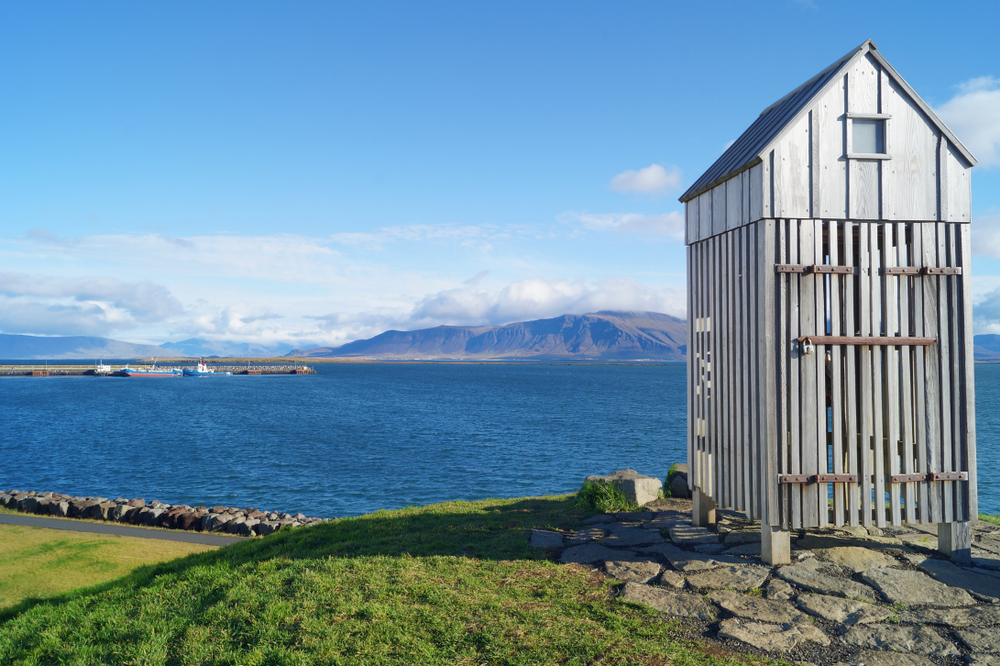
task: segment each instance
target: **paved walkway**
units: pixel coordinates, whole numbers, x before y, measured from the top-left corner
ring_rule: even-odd
[[[598,515],[585,520],[584,528],[574,533],[532,530],[533,546],[553,548],[560,562],[600,567],[608,577],[623,583],[616,589],[623,600],[647,605],[672,618],[681,618],[696,636],[716,640],[737,651],[748,651],[805,664],[888,666],[1000,666],[1000,526],[973,520],[973,566],[959,567],[937,554],[937,525],[794,531],[792,564],[772,567],[761,562],[759,525],[735,513],[720,511],[715,531],[690,525],[690,500],[659,501],[654,511]]]
[[[55,529],[102,534],[164,540],[216,546],[224,546],[245,540],[238,537],[184,531],[133,527],[110,523],[97,523],[78,520],[65,520],[27,515],[0,514],[0,524],[4,524]]]

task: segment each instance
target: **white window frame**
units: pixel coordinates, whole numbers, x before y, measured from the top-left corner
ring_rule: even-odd
[[[892,158],[891,151],[891,143],[890,120],[892,116],[888,114],[854,113],[845,114],[847,126],[846,139],[846,159],[853,159],[878,160],[888,160]],[[853,153],[853,128],[852,121],[856,119],[861,120],[879,120],[883,121],[883,132],[884,153]]]

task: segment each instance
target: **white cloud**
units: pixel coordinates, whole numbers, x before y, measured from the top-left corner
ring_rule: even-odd
[[[560,220],[564,222],[571,221],[577,222],[586,229],[594,231],[614,231],[618,233],[636,233],[651,236],[658,236],[684,241],[685,225],[684,216],[678,212],[673,211],[657,215],[646,215],[634,213],[617,213],[599,214],[568,212],[560,216]]]
[[[971,225],[971,242],[973,254],[1000,259],[1000,211],[992,214],[974,219]]]
[[[613,177],[609,185],[611,189],[620,192],[633,192],[653,196],[658,196],[679,187],[681,183],[681,172],[679,168],[671,166],[669,171],[661,165],[655,163],[647,167],[637,170],[628,170]]]
[[[986,168],[1000,166],[1000,80],[990,76],[985,76],[972,79],[959,85],[959,93],[935,111],[979,160],[979,165]]]

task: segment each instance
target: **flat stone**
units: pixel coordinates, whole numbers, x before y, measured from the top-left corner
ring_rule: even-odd
[[[656,530],[649,530],[638,528],[630,528],[616,527],[610,529],[608,535],[603,538],[603,543],[609,546],[618,547],[645,545],[652,545],[664,543],[662,535]]]
[[[642,553],[654,553],[662,555],[668,560],[674,569],[687,573],[708,570],[726,564],[748,564],[746,559],[723,555],[708,555],[682,550],[671,544],[667,543],[656,546],[636,549]]]
[[[991,535],[982,537],[978,540],[976,540],[974,545],[982,549],[996,554],[1000,554],[1000,537]]]
[[[641,583],[649,583],[657,577],[660,573],[661,565],[655,562],[647,562],[611,561],[605,561],[605,566],[608,576],[617,580],[624,581],[631,581]]]
[[[678,525],[690,524],[690,516],[683,516],[685,517],[673,518],[660,518],[658,517],[643,523],[642,526],[644,529],[657,530],[669,530],[670,527]]]
[[[920,604],[943,606],[968,606],[975,605],[975,600],[964,590],[941,583],[918,571],[883,568],[867,571],[862,576],[863,580],[881,592],[890,603],[900,603],[911,604],[918,600]]]
[[[809,614],[826,620],[851,626],[858,624],[866,624],[882,622],[895,614],[891,608],[870,604],[866,602],[819,594],[803,594],[797,600],[798,607]]]
[[[916,534],[908,534],[900,535],[899,539],[907,545],[929,550],[937,551],[938,547],[938,540],[936,535],[930,535],[922,533]]]
[[[615,518],[613,514],[597,514],[581,520],[581,524],[586,525],[591,525],[611,523],[615,523]]]
[[[815,566],[803,562],[778,568],[775,574],[786,581],[810,591],[818,593],[851,598],[875,601],[876,597],[874,590],[860,583],[822,573]]]
[[[668,528],[671,539],[677,546],[693,546],[698,544],[715,543],[719,542],[717,535],[706,528],[689,525],[678,524]]]
[[[559,562],[566,563],[591,563],[608,560],[615,561],[637,561],[649,558],[642,558],[630,551],[615,549],[599,544],[590,543],[567,548],[563,552]]]
[[[759,529],[751,530],[739,529],[741,530],[733,530],[727,533],[723,542],[729,547],[745,544],[761,543],[761,533]]]
[[[712,544],[707,543],[705,544],[698,544],[694,546],[695,552],[706,554],[717,554],[726,550],[726,545],[718,543]]]
[[[720,623],[719,636],[727,638],[735,638],[762,650],[773,651],[786,651],[794,648],[803,642],[810,641],[826,646],[830,644],[830,639],[816,626],[809,624],[786,624],[780,625],[751,622],[743,623],[736,618],[725,620]]]
[[[850,662],[851,666],[859,665],[870,666],[936,666],[934,662],[927,658],[920,655],[910,654],[888,651],[879,651],[863,650],[853,656]]]
[[[800,548],[812,551],[819,551],[825,549],[853,547],[869,550],[894,551],[905,550],[903,543],[897,537],[881,537],[869,536],[864,528],[860,528],[864,534],[861,536],[810,534],[796,540],[796,545]]]
[[[791,600],[796,594],[794,588],[786,582],[778,578],[774,578],[769,582],[765,591],[768,599],[777,600]]]
[[[728,590],[714,590],[707,596],[721,607],[739,617],[772,624],[782,624],[808,622],[809,618],[803,613],[797,610],[788,603],[755,597]]]
[[[633,582],[626,582],[621,596],[622,600],[646,605],[675,617],[686,617],[704,620],[713,620],[714,616],[711,608],[700,596],[673,591],[662,587],[656,587]]]
[[[640,523],[652,519],[655,515],[655,513],[649,510],[643,509],[643,510],[632,512],[618,512],[614,514],[616,521],[621,522],[627,522]]]
[[[954,632],[962,643],[974,653],[988,653],[995,654],[1000,653],[1000,627],[974,627],[976,628],[959,629]]]
[[[813,551],[821,558],[829,562],[849,569],[855,572],[863,572],[872,569],[895,566],[900,563],[891,556],[879,551],[860,547],[848,546],[820,549]]]
[[[742,566],[724,565],[705,572],[687,576],[688,583],[695,588],[730,589],[745,592],[755,588],[760,588],[770,573],[770,568],[759,565],[746,565]]]
[[[962,608],[952,608],[944,609],[926,608],[906,611],[900,616],[903,622],[918,624],[931,624],[952,627],[984,626],[1000,624],[1000,606],[994,605],[984,605]]]
[[[563,546],[564,533],[547,530],[531,529],[530,545],[533,547],[554,547],[558,548]]]
[[[604,529],[592,527],[580,530],[571,535],[565,537],[565,543],[568,545],[576,545],[593,541],[599,541],[604,539],[609,532]]]
[[[991,572],[979,572],[957,566],[948,561],[926,558],[921,561],[915,562],[916,566],[939,582],[955,587],[963,588],[977,595],[984,595],[996,598],[1000,597],[1000,577]]]
[[[986,551],[980,551],[973,547],[972,552],[972,564],[977,567],[995,571],[1000,570],[1000,556]]]
[[[679,589],[683,589],[686,585],[686,581],[680,574],[675,571],[665,570],[660,575],[660,585],[670,586]]]
[[[841,637],[843,643],[876,650],[892,650],[901,652],[942,657],[959,656],[959,651],[951,642],[944,639],[928,627],[904,626],[881,624],[852,626]]]
[[[1000,666],[1000,656],[985,654],[978,655],[968,655],[966,658],[966,664],[969,666]]]
[[[723,551],[723,554],[735,556],[761,556],[761,544],[759,543],[747,543],[729,548]]]

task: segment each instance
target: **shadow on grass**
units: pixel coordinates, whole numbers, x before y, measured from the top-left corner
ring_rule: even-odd
[[[121,578],[54,597],[41,599],[29,598],[6,610],[0,610],[0,624],[41,604],[54,605],[119,587],[139,588],[163,574],[182,574],[188,569],[222,564],[238,567],[275,559],[292,560],[381,556],[450,556],[489,560],[545,560],[551,551],[529,546],[530,528],[575,529],[581,519],[591,513],[575,506],[576,495],[472,502],[454,502],[382,512],[342,519],[306,528],[279,531],[272,535],[154,565],[144,566]]]

